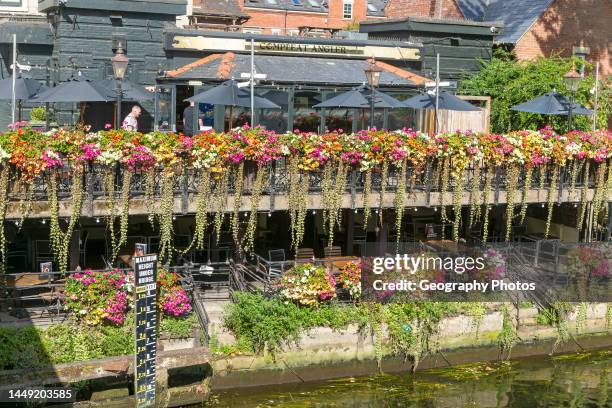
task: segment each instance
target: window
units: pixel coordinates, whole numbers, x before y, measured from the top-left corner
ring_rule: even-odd
[[[353,17],[353,4],[349,2],[344,2],[343,7],[343,18],[346,19],[352,19]]]
[[[308,3],[313,7],[317,7],[317,8],[321,6],[321,4],[316,0],[308,0]]]
[[[367,7],[368,11],[375,12],[379,11],[378,10],[373,4],[369,3],[368,2]]]
[[[280,35],[281,31],[281,29],[279,28],[272,28],[271,31],[272,35]]]
[[[250,27],[246,27],[242,29],[243,33],[254,34],[261,34],[262,30],[260,28]]]
[[[293,5],[296,6],[302,6],[302,4],[301,0],[292,0]]]
[[[288,35],[291,36],[299,36],[299,30],[291,29],[289,30],[288,31]]]
[[[24,5],[23,2],[23,0],[0,0],[0,7],[20,8],[21,7]]]
[[[276,0],[265,0],[265,2],[269,5],[277,5],[278,3],[278,1]]]

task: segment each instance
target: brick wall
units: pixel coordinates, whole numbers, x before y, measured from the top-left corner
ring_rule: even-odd
[[[463,19],[464,17],[455,0],[389,0],[386,9],[386,14],[388,18],[400,18],[409,16],[438,17],[439,13],[439,3],[442,3],[442,18]]]
[[[590,47],[591,53],[587,58],[591,62],[600,61],[600,72],[604,75],[612,75],[612,0],[555,0],[530,29],[518,42],[514,48],[518,59],[532,59],[542,55],[560,54],[564,56],[570,56],[572,52],[572,46],[579,45],[582,40],[585,47]]]
[[[299,12],[279,10],[261,9],[247,7],[242,10],[251,17],[244,25],[245,28],[260,28],[264,34],[270,34],[272,28],[281,29],[280,34],[283,35],[287,34],[284,30],[295,30],[301,26],[305,26],[321,28],[342,29],[357,22],[372,18],[366,16],[366,0],[353,0],[353,19],[343,19],[343,0],[329,0],[329,9],[328,13]]]

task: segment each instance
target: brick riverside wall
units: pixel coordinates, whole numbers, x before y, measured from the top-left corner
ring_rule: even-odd
[[[523,60],[531,59],[541,56],[549,56],[553,54],[560,54],[564,56],[570,56],[572,52],[572,46],[579,45],[582,39],[584,46],[590,47],[591,52],[587,59],[591,62],[600,61],[600,74],[605,75],[612,75],[612,0],[555,0],[551,5],[517,43],[514,50],[518,59]]]
[[[327,13],[297,12],[280,10],[260,9],[248,7],[244,8],[242,4],[243,12],[249,15],[250,19],[243,25],[246,28],[261,28],[263,34],[270,34],[272,28],[281,28],[281,35],[286,34],[284,30],[288,30],[297,29],[301,26],[307,26],[325,28],[342,29],[353,23],[375,18],[366,16],[366,0],[354,0],[353,7],[353,20],[343,18],[343,0],[329,0],[329,9]]]
[[[410,16],[433,17],[438,17],[438,4],[439,0],[389,0],[386,9],[386,16],[389,18],[400,18]],[[463,14],[454,0],[441,0],[442,4],[442,18],[460,19],[464,19]]]

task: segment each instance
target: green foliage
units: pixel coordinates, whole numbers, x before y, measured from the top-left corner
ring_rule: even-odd
[[[402,355],[406,358],[411,357],[414,362],[413,369],[415,369],[421,357],[435,350],[430,341],[432,337],[438,330],[438,324],[442,318],[456,311],[456,306],[448,302],[437,302],[423,301],[425,302],[393,303],[387,305],[384,311],[384,320],[387,325],[390,345],[392,351],[396,354]]]
[[[239,349],[258,353],[266,351],[273,353],[280,350],[282,346],[297,343],[301,334],[311,328],[322,326],[340,329],[352,324],[362,326],[366,325],[367,318],[359,306],[340,306],[332,304],[322,305],[318,307],[301,307],[292,302],[275,298],[266,300],[261,294],[237,293],[235,302],[227,306],[225,312],[224,325],[233,332],[236,337]]]
[[[165,316],[161,319],[160,324],[160,330],[165,333],[174,338],[184,338],[192,336],[194,327],[198,325],[197,319],[196,315],[193,313],[185,317],[181,317],[173,318]]]
[[[30,113],[30,117],[31,121],[37,122],[41,122],[46,120],[46,109],[43,107],[35,107],[31,109]]]
[[[75,321],[69,321],[51,326],[45,329],[30,326],[19,328],[0,328],[0,370],[49,366],[55,364],[74,362],[107,357],[133,354],[134,340],[134,325],[133,313],[128,313],[124,326],[117,326],[110,324],[104,324],[93,327],[80,324]],[[187,318],[180,318],[166,317],[162,320],[161,331],[174,337],[180,336],[187,332],[191,333],[191,329],[197,321],[193,315]]]
[[[29,326],[20,328],[6,327],[0,328],[0,370],[13,369],[36,366],[49,365],[51,361],[41,344],[41,340],[39,336],[39,332],[36,328]]]
[[[506,51],[498,50],[492,60],[482,62],[483,67],[481,71],[461,82],[460,93],[472,95],[484,95],[492,97],[491,116],[491,131],[498,133],[521,129],[537,130],[549,124],[556,130],[560,132],[567,130],[567,116],[553,115],[549,118],[543,115],[512,111],[510,107],[527,101],[551,91],[556,91],[569,96],[563,81],[563,76],[571,69],[574,62],[580,65],[581,61],[555,57],[541,58],[531,61],[517,62]],[[612,112],[612,89],[609,85],[609,80],[602,80],[600,87],[598,117],[598,128],[607,128],[607,119]],[[585,67],[585,75],[575,96],[577,101],[589,108],[593,107],[595,97],[591,93],[595,83],[591,65],[587,63]],[[576,115],[573,119],[573,129],[588,130],[592,128],[592,120],[590,116]]]
[[[509,359],[513,347],[517,344],[519,339],[517,332],[510,314],[510,309],[506,304],[502,311],[503,315],[502,329],[498,336],[498,344],[500,348],[501,353],[507,352],[507,359]]]

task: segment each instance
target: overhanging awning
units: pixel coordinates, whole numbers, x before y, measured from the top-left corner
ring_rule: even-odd
[[[266,82],[307,84],[318,85],[358,86],[366,82],[364,70],[367,64],[366,60],[331,58],[280,56],[255,56],[256,73],[267,74]],[[174,70],[166,72],[165,80],[184,80],[215,81],[240,78],[241,73],[250,73],[250,55],[227,52],[223,54],[213,54]],[[381,61],[377,61],[377,65],[382,69],[380,86],[415,87],[422,87],[430,79],[401,68],[396,67]]]

